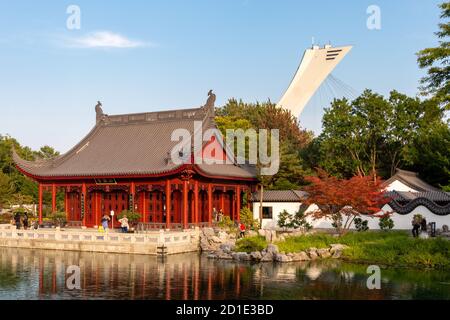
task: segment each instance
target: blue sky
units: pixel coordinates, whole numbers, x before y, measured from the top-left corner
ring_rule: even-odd
[[[0,1],[0,133],[16,137],[22,144],[37,148],[45,144],[53,146],[64,153],[88,132],[95,122],[94,106],[97,100],[102,101],[105,113],[113,114],[152,111],[201,106],[206,100],[206,92],[213,88],[217,95],[217,105],[223,105],[229,98],[236,97],[248,102],[271,100],[276,102],[285,91],[298,65],[304,50],[311,46],[312,36],[318,44],[354,45],[354,49],[332,74],[359,94],[366,87],[386,95],[392,88],[416,96],[419,80],[423,73],[417,66],[415,53],[423,48],[436,45],[438,39],[434,36],[439,20],[438,0],[358,0],[338,1],[326,0],[304,1],[233,0],[121,1],[80,0],[64,1],[43,0],[39,1]],[[301,126],[320,132],[324,101],[316,96],[300,116]],[[370,30],[366,28],[367,7],[374,4],[381,8],[381,30]],[[81,8],[81,30],[70,30],[66,28],[67,7],[73,4]]]

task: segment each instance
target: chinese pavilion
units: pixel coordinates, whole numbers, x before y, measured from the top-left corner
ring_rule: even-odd
[[[175,129],[187,129],[193,138],[195,129],[194,122],[200,123],[203,130],[216,129],[214,118],[214,107],[215,95],[210,91],[207,103],[199,108],[147,113],[115,115],[107,115],[103,113],[100,102],[96,107],[96,124],[86,137],[66,153],[52,159],[31,161],[22,160],[14,150],[13,158],[19,171],[39,183],[39,222],[42,223],[43,213],[43,190],[52,192],[52,211],[56,212],[56,195],[59,190],[65,192],[65,210],[68,222],[73,225],[91,227],[100,225],[102,216],[113,211],[117,214],[125,210],[141,213],[141,222],[150,228],[188,228],[195,225],[208,225],[212,223],[213,207],[218,211],[222,209],[225,216],[229,216],[233,220],[238,220],[244,197],[250,197],[257,183],[255,167],[228,163],[198,164],[191,155],[189,160],[177,165],[170,157],[171,150],[180,143],[170,138]],[[229,155],[217,130],[215,135],[201,145],[201,159],[226,159]],[[206,147],[213,152],[206,153]],[[115,225],[118,225],[117,219],[113,219]]]

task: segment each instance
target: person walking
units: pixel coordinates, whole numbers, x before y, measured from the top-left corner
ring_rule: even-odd
[[[21,227],[21,217],[19,212],[16,212],[14,216],[15,226],[16,224],[16,228],[18,231]]]
[[[24,230],[27,230],[29,226],[28,216],[27,213],[24,213],[23,222],[22,220],[23,224]]]
[[[110,219],[109,215],[105,214],[104,215],[101,220],[102,224],[104,230],[107,231],[109,227],[109,221],[111,221],[111,217]]]
[[[421,225],[421,218],[418,216],[414,216],[413,220],[412,221],[413,228],[412,231],[413,237],[417,237],[419,236],[419,232]]]
[[[126,215],[124,215],[121,219],[119,219],[120,224],[121,222],[121,231],[124,233],[128,233],[128,231],[129,225],[128,220]]]

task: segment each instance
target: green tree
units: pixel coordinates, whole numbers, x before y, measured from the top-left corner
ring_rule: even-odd
[[[240,222],[244,224],[249,230],[255,230],[259,229],[259,225],[258,220],[254,219],[253,216],[253,212],[249,209],[245,207],[240,210]]]
[[[384,216],[379,219],[379,226],[381,230],[385,231],[393,229],[394,225],[394,223],[392,219],[388,216]]]
[[[437,101],[441,103],[444,109],[450,110],[449,104],[450,100],[450,42],[448,41],[450,34],[450,24],[447,20],[450,16],[450,2],[446,1],[439,6],[442,11],[441,17],[444,21],[439,24],[439,31],[435,33],[439,39],[439,46],[432,48],[426,48],[418,53],[418,63],[421,68],[427,69],[427,74],[421,81],[422,85],[421,89],[423,94],[433,96]]]
[[[277,223],[279,227],[285,230],[291,227],[292,227],[292,225],[293,215],[288,212],[285,210],[284,210],[279,214],[278,218],[278,222]]]
[[[278,190],[297,189],[302,185],[306,184],[304,177],[308,175],[310,171],[304,168],[301,158],[297,152],[292,152],[290,148],[287,144],[282,143],[280,147],[280,160],[279,169],[277,174],[272,176],[259,176],[259,180],[263,183],[266,188],[272,190]]]
[[[428,128],[421,130],[414,142],[409,150],[409,159],[413,168],[420,173],[422,178],[434,185],[443,187],[450,186],[450,128],[446,123],[440,122],[436,122]]]
[[[50,159],[55,157],[59,155],[59,151],[58,153],[54,148],[47,146],[43,146],[45,147],[41,147],[39,151],[35,152],[36,156],[42,159]]]
[[[389,177],[395,174],[397,168],[408,166],[407,160],[410,147],[422,129],[426,131],[437,121],[441,121],[443,114],[438,104],[431,100],[420,101],[417,97],[413,98],[400,93],[394,90],[390,94],[388,101],[391,109],[386,120],[388,127],[385,138],[383,143],[384,147],[381,154],[381,160],[380,169],[385,177]]]
[[[6,175],[4,173],[0,172],[0,208],[1,208],[6,204],[10,198],[13,192],[13,186],[9,177]]]
[[[364,220],[358,217],[354,219],[354,223],[355,227],[358,232],[364,232],[369,230],[368,224],[368,220]]]
[[[351,102],[345,99],[336,100],[326,109],[323,119],[323,132],[307,150],[316,154],[309,160],[311,162],[317,161],[317,165],[339,178],[348,178],[354,175],[363,176],[376,174],[384,178],[392,176],[398,168],[415,169],[421,172],[421,167],[416,164],[417,152],[414,147],[416,141],[422,140],[419,136],[427,133],[444,124],[443,119],[444,114],[437,103],[433,100],[421,101],[417,98],[409,97],[394,90],[387,99],[367,89],[361,96]]]
[[[353,113],[353,109],[350,102],[346,98],[334,100],[329,108],[326,108],[322,121],[323,129],[322,133],[319,138],[322,157],[319,163],[326,171],[336,175],[351,176],[355,174],[363,175],[366,171],[362,157],[363,155],[364,146],[359,133],[354,129],[358,127],[357,120]]]
[[[292,227],[296,229],[301,228],[308,230],[312,229],[312,225],[307,222],[307,217],[306,212],[307,206],[303,206],[299,208],[299,209],[294,215],[292,221]]]
[[[13,148],[23,159],[32,161],[39,157],[53,156],[59,154],[50,147],[44,147],[39,151],[34,151],[30,148],[21,146],[17,140],[7,135],[0,135],[0,172],[8,176],[9,179],[12,186],[12,190],[11,195],[16,194],[26,197],[31,197],[32,201],[30,202],[37,202],[38,194],[38,190],[37,183],[26,177],[20,172],[17,169],[12,158],[12,152]],[[8,200],[9,202],[17,200],[8,195]]]
[[[333,173],[342,172],[347,176],[357,175],[362,176],[373,175],[376,179],[378,158],[383,139],[387,132],[388,126],[386,120],[390,115],[391,111],[390,104],[380,95],[369,90],[365,90],[363,94],[350,103],[346,98],[342,99],[334,100],[330,108],[325,109],[325,113],[323,119],[323,130],[321,137],[323,152],[327,157],[322,165],[326,170]]]
[[[217,117],[230,117],[234,119],[243,119],[248,120],[254,129],[280,129],[280,139],[283,141],[287,141],[292,147],[297,149],[302,148],[312,139],[312,133],[302,129],[296,117],[292,115],[290,111],[278,107],[270,101],[262,103],[244,103],[242,100],[230,99],[224,107],[217,109]]]
[[[259,129],[278,129],[280,137],[280,166],[279,171],[276,175],[269,177],[259,177],[265,188],[270,189],[295,189],[304,184],[303,177],[309,171],[304,165],[300,156],[300,152],[309,144],[313,137],[311,133],[302,129],[301,128],[296,118],[288,111],[278,107],[270,101],[262,103],[246,103],[234,99],[230,99],[225,106],[217,110],[216,122],[223,135],[226,136],[226,129],[240,129],[245,130],[253,128],[257,133]],[[248,146],[248,140],[245,145]],[[245,155],[248,156],[248,150]]]

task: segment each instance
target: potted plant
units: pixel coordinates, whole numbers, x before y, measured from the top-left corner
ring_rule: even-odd
[[[64,227],[66,224],[67,223],[66,214],[65,212],[53,212],[50,216],[51,221],[55,227]]]

